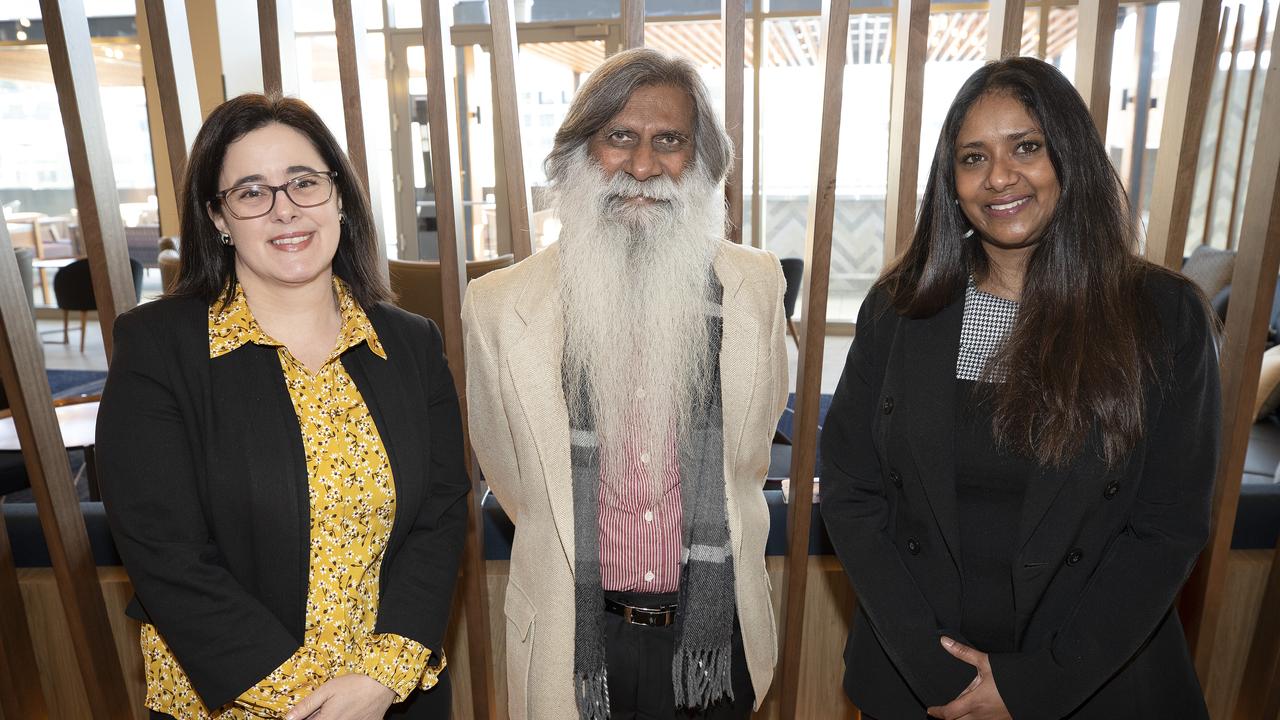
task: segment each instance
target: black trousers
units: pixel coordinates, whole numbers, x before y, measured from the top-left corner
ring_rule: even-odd
[[[389,720],[450,720],[452,702],[450,673],[447,669],[439,675],[437,684],[429,690],[419,690],[412,693],[405,702],[391,705],[385,717]],[[150,720],[174,720],[172,716],[155,711],[150,711]]]
[[[735,617],[732,650],[732,678],[733,700],[722,699],[703,712],[689,712],[675,709],[672,676],[672,663],[676,638],[675,626],[649,627],[627,623],[621,616],[606,612],[603,617],[607,658],[611,720],[670,720],[674,718],[706,720],[744,720],[750,717],[755,699],[741,638],[741,632]],[[606,597],[632,606],[649,607],[676,604],[676,593],[660,594],[605,592]]]

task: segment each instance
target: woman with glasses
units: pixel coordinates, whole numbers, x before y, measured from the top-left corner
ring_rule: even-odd
[[[1213,324],[1202,294],[1187,280],[1136,255],[1138,234],[1121,184],[1084,101],[1056,67],[1021,56],[992,63],[976,71],[961,88],[944,121],[912,243],[876,283],[859,312],[857,335],[824,423],[821,514],[859,599],[845,653],[845,690],[866,718],[970,720],[1200,720],[1209,717],[1173,603],[1208,536],[1221,410]]]
[[[435,325],[388,305],[369,200],[348,159],[317,115],[300,100],[243,94],[212,111],[193,144],[182,191],[180,275],[174,292],[116,319],[114,354],[99,414],[97,446],[102,491],[116,543],[137,594],[127,613],[140,622],[148,707],[154,718],[446,718],[450,703],[442,647],[465,529],[469,483],[464,471],[458,402]]]

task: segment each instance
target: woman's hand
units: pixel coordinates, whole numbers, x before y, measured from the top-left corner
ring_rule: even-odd
[[[958,659],[975,667],[978,673],[972,683],[951,702],[944,706],[927,708],[928,715],[945,720],[954,720],[960,718],[967,720],[1012,720],[996,685],[987,654],[946,637],[941,640],[945,649]]]
[[[290,710],[284,720],[382,720],[395,697],[394,691],[365,675],[354,674],[340,676],[327,681]]]

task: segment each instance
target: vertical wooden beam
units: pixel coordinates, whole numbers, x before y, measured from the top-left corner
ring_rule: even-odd
[[[263,90],[266,95],[281,94],[283,90],[278,10],[276,0],[257,0],[260,50],[263,80]]]
[[[364,132],[364,121],[361,107],[360,68],[363,63],[364,24],[356,22],[357,16],[353,13],[351,0],[333,0],[333,7],[340,86],[343,105],[346,135],[347,155],[354,166],[364,187],[369,188],[369,170]]]
[[[622,50],[644,47],[644,38],[645,30],[644,26],[646,14],[644,0],[621,0],[622,30]]]
[[[495,103],[494,112],[496,140],[505,174],[500,201],[505,204],[509,219],[508,226],[511,237],[512,251],[517,262],[529,256],[532,252],[530,232],[529,194],[525,179],[515,68],[518,56],[514,18],[511,11],[511,0],[489,0],[492,38],[493,80]]]
[[[836,202],[836,179],[842,109],[842,96],[849,28],[849,0],[823,0],[821,21],[823,86],[817,173],[809,199],[806,235],[802,314],[806,328],[799,349],[794,440],[788,501],[788,544],[783,591],[780,676],[782,691],[778,716],[786,718],[800,717],[799,693],[813,489],[818,433],[818,406],[820,398],[834,214]]]
[[[1240,4],[1238,8],[1235,20],[1228,66],[1222,88],[1222,97],[1212,161],[1209,167],[1209,184],[1205,210],[1205,220],[1203,233],[1203,244],[1212,245],[1212,237],[1216,190],[1225,126],[1231,101],[1231,93],[1239,49],[1242,38],[1244,5]],[[1223,20],[1225,24],[1227,20],[1228,8]]]
[[[1156,21],[1159,5],[1153,3],[1136,7],[1137,31],[1135,54],[1136,77],[1135,83],[1133,123],[1131,140],[1125,154],[1125,165],[1128,170],[1126,187],[1129,198],[1129,212],[1134,221],[1139,218],[1143,193],[1143,166],[1148,134],[1152,96],[1152,78],[1154,71]]]
[[[1235,232],[1237,213],[1244,175],[1243,171],[1245,152],[1247,146],[1249,123],[1253,101],[1254,91],[1262,54],[1266,45],[1267,23],[1269,15],[1269,5],[1267,0],[1263,0],[1259,15],[1259,22],[1254,44],[1253,59],[1248,82],[1236,164],[1236,169],[1232,192],[1232,200],[1228,223],[1227,247],[1232,249],[1236,247],[1237,236]]]
[[[1221,20],[1213,53],[1213,58],[1220,58],[1224,46],[1231,13],[1230,8],[1222,8]],[[1208,232],[1202,232],[1200,245],[1209,245],[1211,239]],[[1207,220],[1211,216],[1211,204],[1207,199],[1205,215]],[[1209,174],[1212,182],[1216,159],[1211,164]],[[1212,79],[1209,92],[1212,90]]]
[[[752,2],[753,21],[752,30],[752,50],[753,91],[752,95],[753,133],[751,140],[753,148],[752,203],[751,213],[752,223],[752,247],[764,248],[765,199],[762,192],[761,119],[761,75],[766,59],[767,50],[764,40],[764,18],[760,2]]]
[[[1172,59],[1162,123],[1161,139],[1154,172],[1146,245],[1146,259],[1176,270],[1180,268],[1185,244],[1196,169],[1212,77],[1217,65],[1214,49],[1217,37],[1216,29],[1221,0],[1180,0],[1174,47],[1178,48]]]
[[[218,27],[218,10],[217,3],[206,0],[186,0],[186,11],[189,28],[199,28],[189,38],[197,81],[200,112],[200,118],[204,117],[226,99],[223,80],[220,34],[212,29]]]
[[[1211,537],[1182,593],[1181,616],[1201,683],[1207,682],[1214,646],[1213,642],[1224,604],[1223,596],[1231,538],[1239,497],[1242,474],[1253,416],[1262,356],[1280,259],[1280,137],[1273,133],[1260,133],[1254,145],[1253,163],[1245,203],[1240,246],[1232,279],[1232,298],[1221,355],[1223,411],[1222,448],[1214,491]],[[1280,127],[1280,55],[1272,53],[1267,67],[1258,127]]]
[[[421,0],[427,87],[427,110],[436,205],[445,346],[460,404],[465,452],[473,493],[469,508],[466,542],[464,546],[462,592],[466,618],[472,710],[472,718],[496,718],[497,705],[491,668],[492,646],[490,640],[489,609],[481,530],[483,521],[480,505],[484,490],[468,431],[464,347],[461,312],[467,277],[465,267],[466,253],[461,211],[461,195],[454,169],[460,167],[458,146],[453,140],[453,124],[458,116],[454,91],[451,51],[445,32],[438,0]]]
[[[930,2],[926,0],[898,0],[894,25],[895,33],[893,49],[889,138],[889,169],[885,211],[884,266],[888,267],[909,245],[914,228],[917,200],[924,76],[928,45]]]
[[[1078,14],[1077,59],[1075,78],[1076,87],[1089,108],[1100,136],[1105,140],[1106,136],[1111,86],[1110,79],[1119,4],[1119,0],[1085,0],[1079,3]]]
[[[1256,720],[1260,718],[1276,718],[1280,713],[1280,543],[1273,555],[1252,641],[1250,645],[1233,714],[1234,720]]]
[[[1050,29],[1050,23],[1053,0],[1042,0],[1039,5],[1038,16],[1037,49],[1037,57],[1042,60],[1047,59],[1048,47],[1048,40]]]
[[[721,0],[721,11],[723,22],[725,89],[725,125],[732,141],[733,153],[733,164],[725,185],[728,224],[727,233],[728,239],[736,243],[742,244],[743,202],[743,150],[744,90],[745,18],[745,0]]]
[[[73,176],[81,232],[90,262],[95,296],[105,349],[109,360],[112,349],[112,328],[117,315],[132,308],[137,300],[131,273],[111,158],[107,143],[103,110],[92,53],[87,21],[82,0],[41,0],[40,4]]]
[[[986,59],[990,61],[1019,55],[1021,48],[1021,38],[1026,0],[990,0],[990,10]]]
[[[7,232],[0,232],[0,384],[8,397],[23,456],[78,665],[93,718],[124,720],[133,716],[81,510],[55,413],[38,337]],[[42,0],[42,16],[51,50],[66,43],[62,21],[83,27],[84,44],[79,46],[88,57],[87,24],[80,0]],[[12,631],[20,620],[9,617],[4,620],[4,649],[11,664],[26,664],[20,633]],[[6,708],[5,718],[43,717],[42,713],[10,715]],[[5,602],[3,615],[23,612]],[[6,547],[3,563],[12,562]],[[16,589],[0,584],[6,594]]]
[[[201,124],[199,97],[187,20],[185,0],[142,0],[149,44],[154,67],[163,130],[169,163],[169,171],[174,190],[180,192],[187,157],[188,137],[193,140]]]
[[[5,608],[0,614],[0,716],[7,718],[43,718],[49,716],[42,690],[40,675],[3,515],[0,512],[0,608]],[[0,221],[0,287],[18,289],[18,293],[7,293],[8,297],[0,297],[0,302],[17,308],[0,310],[0,328],[4,325],[2,318],[9,312],[15,313],[25,308],[26,300],[22,296],[23,289],[6,224]],[[15,302],[14,294],[22,299]]]

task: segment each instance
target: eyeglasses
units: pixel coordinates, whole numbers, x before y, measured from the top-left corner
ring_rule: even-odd
[[[298,207],[314,207],[328,202],[332,195],[337,171],[324,171],[310,173],[296,177],[281,185],[252,184],[240,185],[221,191],[214,195],[215,199],[221,201],[226,210],[234,217],[241,220],[257,218],[270,213],[274,208],[277,192],[283,190],[291,202]]]

